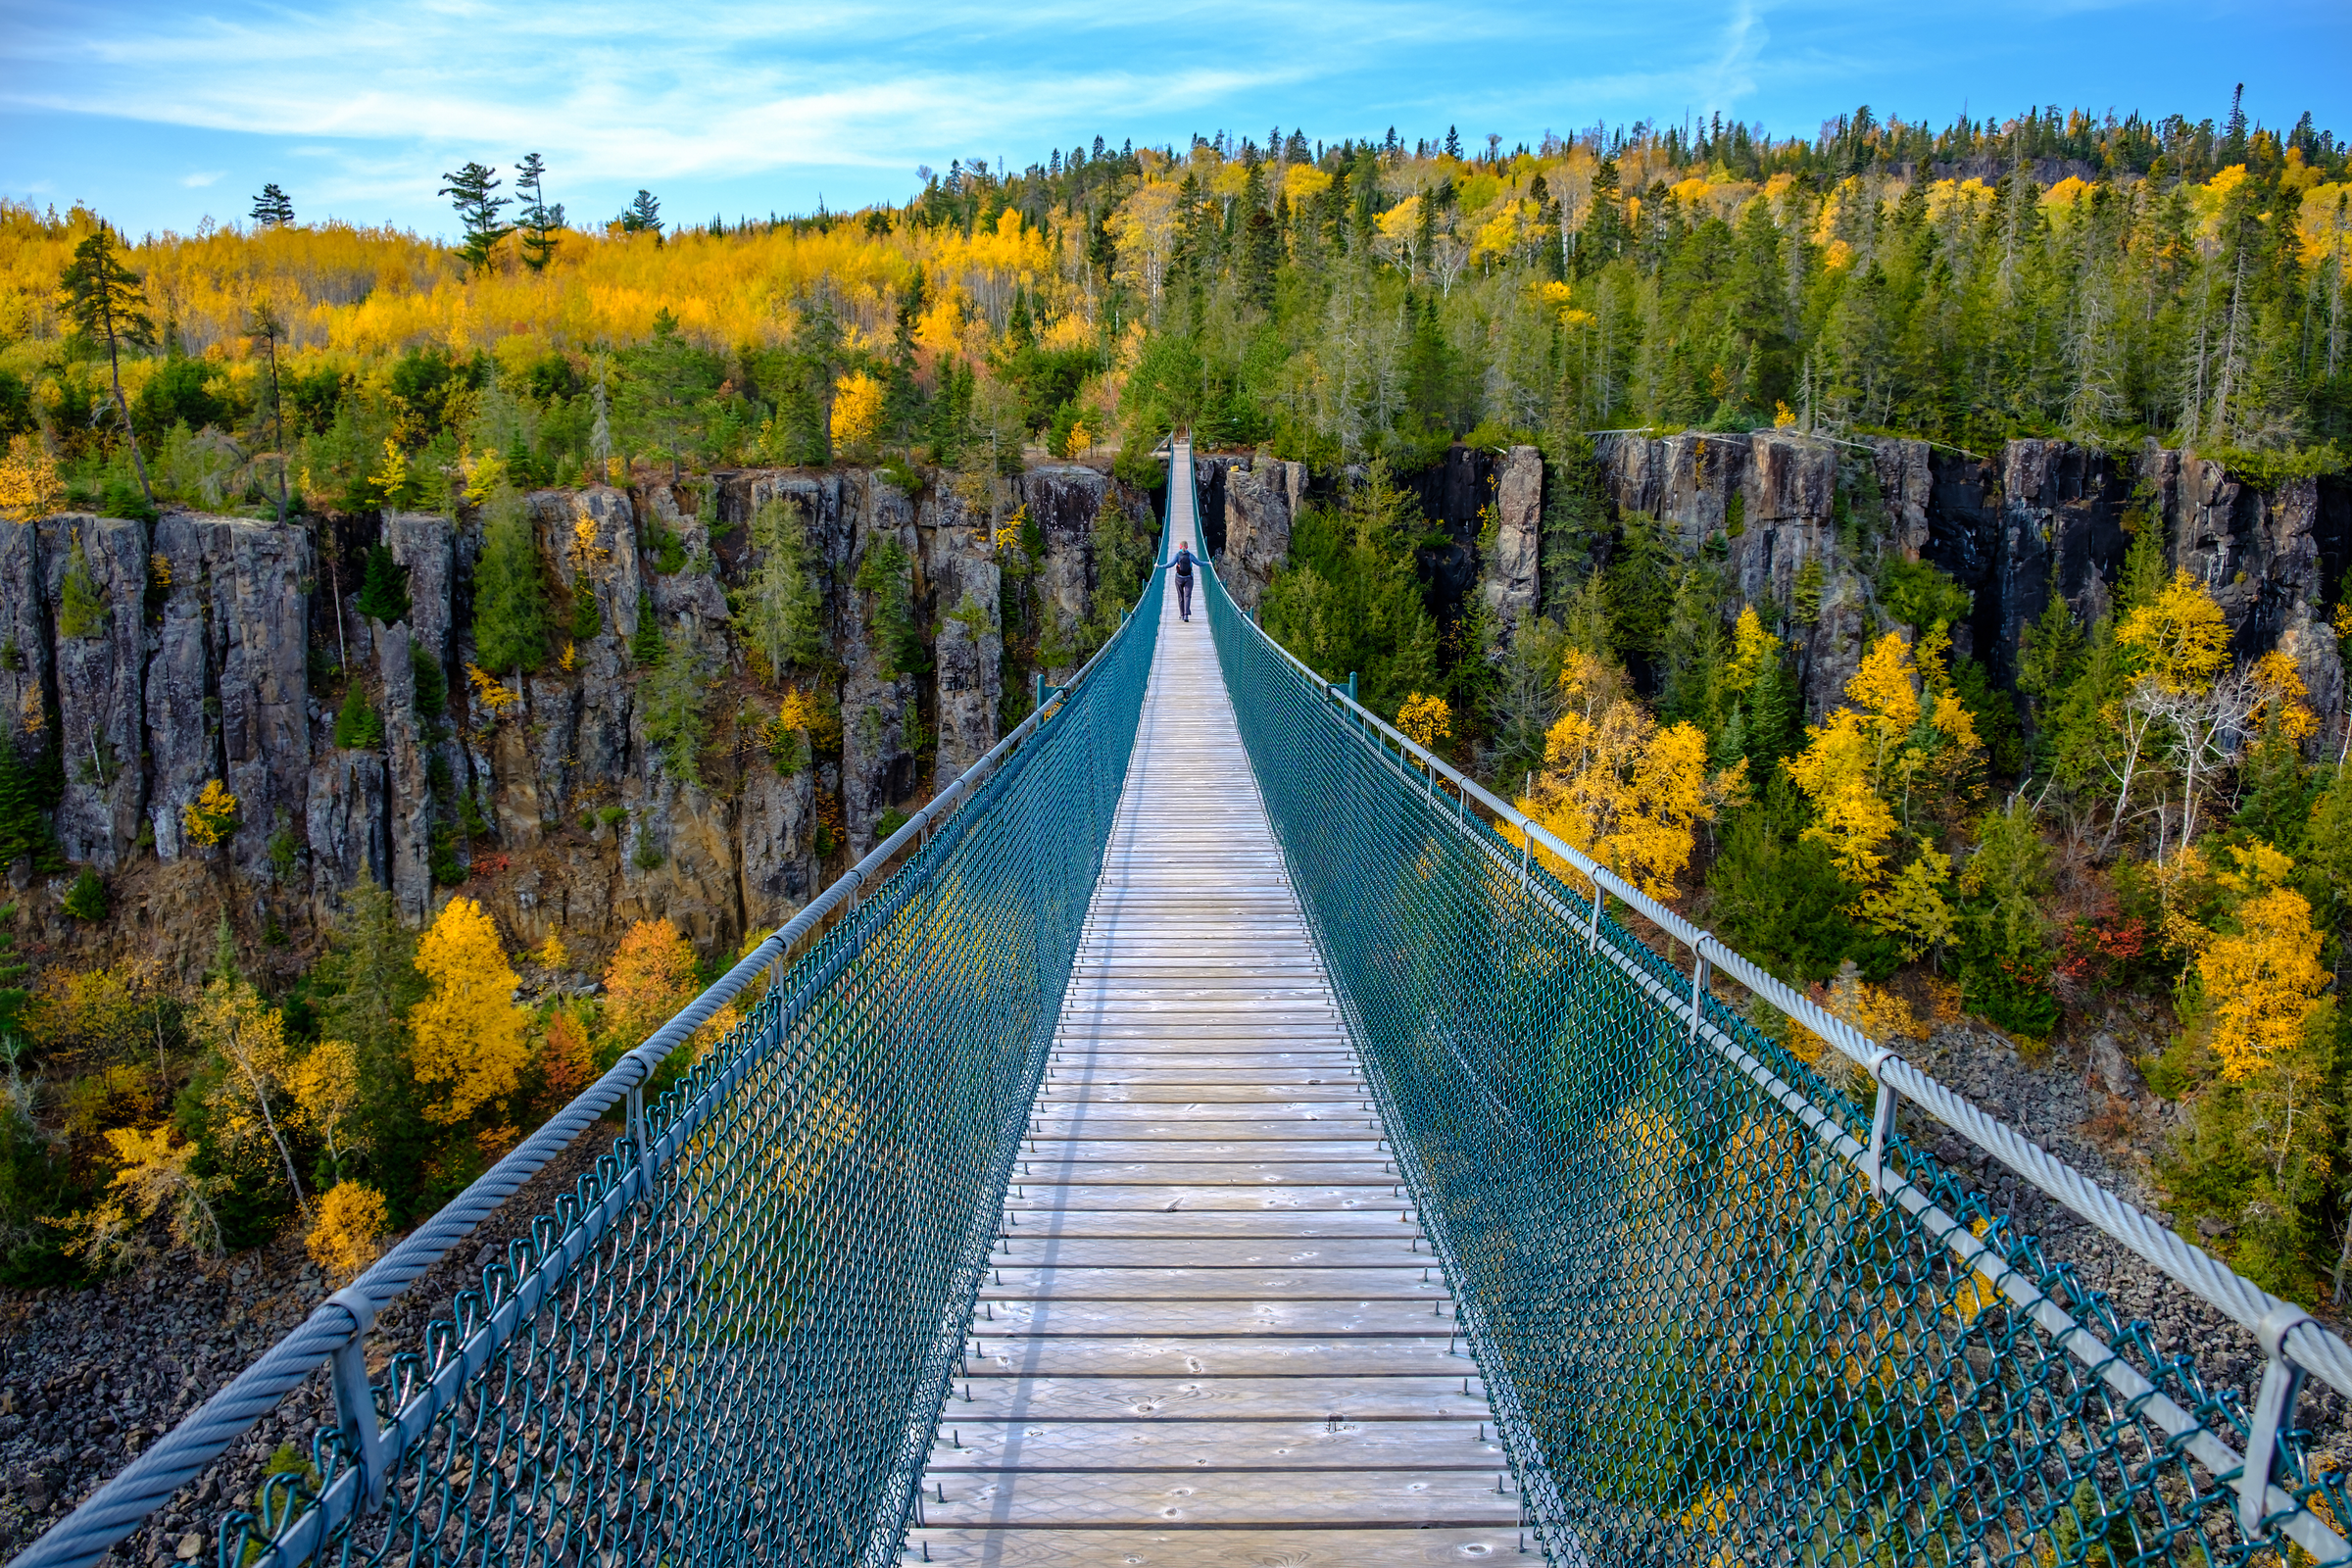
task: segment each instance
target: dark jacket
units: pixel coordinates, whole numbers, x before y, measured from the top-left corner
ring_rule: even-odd
[[[1194,558],[1187,546],[1179,549],[1171,564],[1178,577],[1189,579],[1193,574]]]

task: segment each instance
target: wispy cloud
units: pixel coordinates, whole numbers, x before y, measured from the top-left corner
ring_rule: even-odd
[[[222,177],[226,171],[211,171],[187,173],[179,179],[180,185],[187,188],[202,188],[211,186]]]
[[[1016,165],[1096,135],[1164,142],[1222,128],[1254,135],[1301,123],[1324,138],[1382,132],[1534,140],[1543,130],[1733,111],[1788,134],[1857,103],[1942,117],[1968,92],[2005,112],[2052,100],[2173,111],[2228,94],[2205,78],[2257,84],[2300,71],[2293,92],[2342,130],[2352,87],[2324,63],[2352,56],[2352,11],[2339,1],[2147,0],[2126,33],[2097,9],[2121,0],[2060,0],[2078,19],[2035,0],[1975,0],[1939,19],[1857,0],[1652,0],[1641,7],[1530,6],[1522,0],[1269,0],[1245,11],[1221,0],[1123,8],[1095,1],[907,0],[669,0],[657,8],[630,0],[415,0],[403,7],[321,0],[13,0],[0,44],[0,189],[71,177],[104,205],[131,180],[124,171],[201,162],[219,174],[152,177],[159,192],[299,175],[305,214],[335,210],[445,227],[436,174],[470,158],[505,167],[529,149],[549,157],[555,193],[585,213],[650,184],[682,211],[709,199],[743,205],[905,196],[917,165],[1000,154]]]

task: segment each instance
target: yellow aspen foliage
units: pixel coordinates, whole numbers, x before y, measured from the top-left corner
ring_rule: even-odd
[[[684,1005],[699,990],[696,958],[692,947],[669,919],[636,921],[622,940],[603,976],[605,992],[604,1030],[622,1050],[633,1049]]]
[[[1787,764],[1791,778],[1816,807],[1816,819],[1804,836],[1826,844],[1842,874],[1859,885],[1875,882],[1887,858],[1886,845],[1909,815],[1915,791],[1940,799],[1951,797],[1983,758],[1972,718],[1954,691],[1934,684],[1923,701],[1909,648],[1899,633],[1888,633],[1872,646],[1844,690],[1849,703],[1821,726],[1808,728],[1808,749]]]
[[[368,483],[381,494],[388,498],[397,496],[407,485],[409,478],[409,464],[407,456],[394,438],[387,437],[383,444],[383,458],[377,469],[368,476]]]
[[[55,513],[65,505],[66,493],[55,463],[35,437],[22,434],[11,438],[6,456],[0,459],[0,511],[16,521],[26,521]]]
[[[358,1048],[350,1041],[322,1040],[289,1070],[288,1081],[301,1123],[320,1138],[329,1158],[338,1167],[354,1150],[355,1120],[359,1102],[360,1075]]]
[[[1676,879],[1689,861],[1697,826],[1745,794],[1745,760],[1710,777],[1705,734],[1690,722],[1661,727],[1624,689],[1623,672],[1590,653],[1569,654],[1560,680],[1570,708],[1547,733],[1544,763],[1529,794],[1516,804],[1521,811],[1654,898],[1672,898]]]
[[[219,778],[206,782],[196,801],[182,808],[182,830],[191,843],[209,849],[224,841],[239,825],[239,800]]]
[[[318,1216],[304,1242],[309,1254],[337,1285],[346,1282],[363,1272],[381,1252],[381,1240],[388,1227],[388,1209],[383,1196],[374,1189],[353,1181],[343,1181],[328,1191],[319,1201]]]
[[[127,1262],[130,1224],[151,1219],[160,1211],[168,1213],[171,1231],[177,1244],[218,1258],[224,1251],[222,1232],[211,1201],[212,1184],[194,1173],[197,1145],[179,1142],[168,1123],[143,1131],[134,1128],[111,1129],[105,1135],[116,1169],[104,1208],[112,1210],[70,1225],[77,1239],[68,1247],[96,1262]]]
[[[413,1070],[418,1082],[439,1093],[424,1108],[428,1119],[445,1125],[465,1121],[480,1109],[513,1094],[528,1056],[524,1011],[513,1004],[519,978],[509,963],[492,918],[473,899],[453,898],[419,941],[416,964],[430,986],[411,1014]]]
[[[1773,424],[1775,428],[1791,428],[1798,423],[1798,417],[1784,400],[1776,403]]]
[[[480,506],[507,477],[507,468],[504,457],[494,449],[475,456],[461,456],[460,466],[464,478],[464,495],[468,504]]]
[[[2210,1045],[2221,1063],[2225,1079],[2240,1082],[2253,1076],[2273,1058],[2298,1044],[2332,975],[2320,960],[2323,940],[2304,896],[2288,888],[2276,888],[2247,900],[2236,909],[2236,933],[2213,936],[2195,959],[2210,1014]]]
[[[1856,966],[1849,959],[1826,990],[1815,986],[1812,996],[1828,1012],[1858,1029],[1867,1039],[1882,1045],[1896,1039],[1924,1039],[1928,1031],[1911,1006],[1900,998],[1862,979]],[[1819,1062],[1832,1053],[1828,1042],[1801,1024],[1794,1024],[1791,1048],[1799,1058],[1809,1063]]]
[[[1451,733],[1449,707],[1444,698],[1413,692],[1405,699],[1398,711],[1397,727],[1417,744],[1434,752],[1439,741],[1449,737]]]
[[[1743,695],[1753,689],[1766,670],[1778,662],[1783,646],[1781,640],[1765,629],[1753,606],[1743,606],[1734,629],[1732,655],[1726,667],[1724,679],[1726,689],[1735,696]]]
[[[1916,959],[1931,949],[1951,941],[1957,932],[1957,921],[1946,896],[1950,881],[1951,859],[1934,847],[1923,846],[1919,855],[1901,868],[1885,888],[1867,892],[1861,902],[1861,916],[1875,928],[1899,938],[1906,961]]]
[[[531,954],[532,961],[547,969],[561,969],[566,967],[570,960],[570,954],[559,933],[551,933],[542,945]]]
[[[2288,739],[2300,742],[2315,733],[2318,722],[2307,704],[2308,690],[2293,660],[2283,652],[2275,649],[2261,658],[2252,669],[2256,702],[2250,716],[2259,729],[2275,729]]]
[[[2219,606],[2190,572],[2182,569],[2150,602],[2133,610],[2117,629],[2117,642],[2134,657],[2140,672],[2150,678],[2168,695],[2206,694],[2229,664],[2229,626]]]
[[[830,425],[832,443],[837,450],[861,452],[870,446],[880,428],[884,392],[881,381],[863,371],[855,371],[836,382]]]

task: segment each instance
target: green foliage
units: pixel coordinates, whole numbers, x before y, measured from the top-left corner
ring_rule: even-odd
[[[587,641],[603,633],[604,625],[593,586],[583,577],[574,586],[568,628],[570,636],[576,641]]]
[[[1879,586],[1880,602],[1893,618],[1909,627],[1916,639],[1938,627],[1949,627],[1965,621],[1973,605],[1973,595],[1933,564],[1888,554],[1881,562]]]
[[[446,672],[440,662],[420,640],[411,642],[411,659],[414,687],[414,710],[421,718],[435,720],[445,717],[448,708],[448,684]]]
[[[1791,617],[1798,625],[1809,627],[1819,625],[1825,571],[1820,556],[1807,556],[1798,570],[1793,584],[1790,611]]]
[[[1975,824],[1977,847],[1962,869],[1959,958],[1963,1003],[2000,1027],[2036,1038],[2046,1036],[2058,1021],[2059,1007],[2048,987],[2053,957],[2043,903],[2050,889],[2049,854],[2030,808],[2018,802],[2005,809],[1986,811]]]
[[[350,687],[338,714],[334,731],[334,743],[338,748],[354,750],[373,750],[384,745],[385,731],[382,716],[368,703],[364,688],[355,680]]]
[[[62,581],[56,628],[62,637],[75,639],[100,637],[105,634],[110,618],[110,612],[94,582],[79,533],[76,529],[71,544],[67,568]]]
[[[632,661],[642,669],[649,669],[661,663],[665,648],[652,598],[649,592],[641,590],[638,603],[637,625],[629,644]]]
[[[378,543],[367,552],[363,585],[355,603],[361,613],[387,626],[407,618],[411,607],[408,592],[409,569],[398,564],[388,546]]]
[[[709,681],[704,671],[704,653],[684,628],[665,641],[661,658],[653,663],[640,682],[638,698],[646,739],[671,776],[687,784],[701,784],[701,758],[710,736],[708,712]]]
[[[1839,875],[1826,844],[1800,836],[1807,808],[1802,797],[1780,775],[1773,778],[1758,802],[1734,813],[1722,827],[1721,850],[1707,881],[1711,921],[1732,945],[1775,972],[1808,982],[1827,981],[1851,959],[1867,979],[1883,979],[1898,965],[1902,955],[1895,939],[1865,927],[1848,913],[1858,901],[1858,892]]]
[[[870,543],[854,578],[854,587],[873,596],[870,636],[878,673],[887,680],[929,669],[930,663],[912,603],[912,560],[895,538],[884,536]]]
[[[773,498],[757,509],[751,520],[750,536],[757,558],[740,588],[731,595],[737,623],[769,680],[781,680],[789,668],[812,669],[825,662],[828,653],[822,617],[821,562],[799,508]]]
[[[475,573],[473,630],[477,657],[483,667],[500,673],[537,670],[549,658],[547,630],[547,588],[531,520],[520,497],[503,485],[489,503],[482,555]]]
[[[1112,489],[1106,488],[1094,519],[1092,539],[1095,583],[1089,599],[1089,613],[1081,638],[1081,655],[1089,654],[1108,641],[1136,601],[1152,566],[1152,548],[1148,535],[1139,530]]]
[[[702,456],[717,391],[724,377],[724,361],[686,337],[665,306],[656,314],[652,338],[618,356],[625,372],[617,407],[633,446],[668,459],[675,480],[686,458]]]
[[[1393,716],[1408,694],[1431,691],[1438,681],[1438,629],[1427,609],[1415,567],[1413,544],[1423,530],[1417,503],[1394,484],[1385,463],[1375,462],[1339,512],[1309,505],[1295,519],[1290,560],[1266,591],[1260,607],[1265,630],[1325,678],[1344,681],[1351,670],[1359,674],[1359,696],[1366,706]]]
[[[45,746],[33,750],[28,758],[0,737],[0,867],[28,859],[36,869],[48,869],[58,863],[57,847],[48,814],[63,796],[63,767],[54,750]]]
[[[501,183],[493,169],[470,160],[455,172],[442,175],[448,183],[437,193],[449,197],[462,221],[464,240],[461,252],[470,270],[486,270],[499,242],[514,231],[513,225],[501,221],[500,211],[512,204],[512,198],[494,195]]]
[[[67,891],[61,906],[65,913],[74,918],[88,923],[104,921],[109,911],[109,900],[106,884],[93,867],[83,866]]]

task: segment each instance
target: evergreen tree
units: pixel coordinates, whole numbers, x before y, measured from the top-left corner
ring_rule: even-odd
[[[501,183],[493,168],[469,161],[458,172],[441,176],[448,182],[437,194],[450,197],[463,224],[464,241],[460,251],[472,270],[486,270],[496,247],[514,227],[500,220],[500,210],[512,205],[512,198],[494,195]]]
[[[640,188],[630,204],[614,221],[623,233],[651,232],[660,241],[663,222],[660,217],[660,202],[647,190]]]
[[[275,182],[269,182],[254,199],[250,215],[255,221],[267,227],[281,227],[293,225],[295,220],[294,207],[286,194]]]
[[[408,592],[408,569],[396,562],[388,546],[378,543],[368,549],[366,559],[363,584],[355,605],[361,613],[386,625],[397,623],[408,616],[411,608]]]
[[[535,272],[544,270],[559,246],[558,234],[566,221],[563,204],[547,204],[544,189],[545,165],[542,156],[534,151],[523,158],[516,168],[515,190],[524,201],[517,214],[522,234],[521,253],[525,266]]]
[[[546,586],[532,522],[520,499],[509,490],[491,501],[481,559],[475,572],[473,632],[477,656],[484,667],[500,673],[537,670],[548,658]]]
[[[146,504],[151,510],[155,503],[122,385],[120,359],[122,347],[153,347],[155,334],[140,277],[122,265],[117,241],[110,226],[103,222],[78,244],[61,278],[64,308],[81,335],[106,345],[115,403]]]

